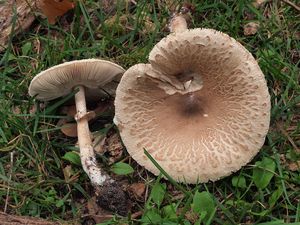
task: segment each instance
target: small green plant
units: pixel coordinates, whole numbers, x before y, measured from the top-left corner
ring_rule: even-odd
[[[66,152],[62,158],[62,159],[66,160],[75,165],[80,166],[81,166],[81,162],[80,157],[78,152],[70,151],[72,152]]]
[[[267,187],[274,175],[276,166],[274,161],[272,159],[264,157],[261,161],[257,161],[255,164],[256,167],[253,170],[253,180],[255,184],[258,188],[263,189]]]
[[[199,215],[199,219],[197,220],[195,224],[199,224],[200,225],[202,223],[206,224],[210,224],[213,218],[216,211],[216,208],[214,200],[212,196],[209,192],[205,191],[199,193],[197,190],[195,194],[194,194],[192,206],[193,211]]]
[[[126,175],[131,174],[135,171],[134,170],[129,164],[121,162],[120,162],[113,164],[113,166],[111,168],[112,172],[113,172],[118,175]]]

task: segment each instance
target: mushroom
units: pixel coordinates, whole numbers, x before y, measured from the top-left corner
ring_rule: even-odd
[[[75,93],[76,114],[74,117],[77,123],[78,138],[81,162],[84,170],[90,178],[92,184],[96,186],[102,186],[113,181],[101,168],[97,166],[95,155],[92,145],[88,123],[88,120],[93,116],[93,112],[87,112],[86,105],[86,99],[91,99],[98,98],[114,91],[112,90],[106,90],[107,86],[111,87],[111,84],[116,77],[120,77],[125,70],[121,67],[108,61],[96,59],[86,59],[68,62],[55,66],[43,71],[33,78],[29,87],[29,95],[35,97],[40,100],[46,101],[67,95],[75,89],[79,91]]]
[[[143,153],[145,148],[167,173],[174,179],[179,182],[193,183],[215,181],[236,171],[246,164],[256,155],[263,144],[268,130],[270,119],[270,98],[264,75],[252,55],[236,40],[221,32],[211,29],[187,29],[186,23],[182,16],[178,15],[172,21],[171,28],[173,32],[159,42],[150,53],[149,58],[150,64],[142,64],[134,65],[125,72],[116,91],[114,123],[118,126],[122,140],[130,155],[141,165],[156,175],[160,172]]]

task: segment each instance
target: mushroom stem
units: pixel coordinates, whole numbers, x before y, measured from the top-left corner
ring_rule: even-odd
[[[78,141],[79,143],[81,163],[84,170],[89,177],[93,185],[97,185],[102,186],[107,182],[114,182],[111,178],[101,170],[101,168],[97,166],[96,160],[93,147],[92,148],[92,143],[90,133],[88,122],[89,117],[86,115],[88,115],[86,107],[85,90],[83,86],[76,86],[79,90],[75,95],[75,101],[77,114],[75,115],[75,119],[77,122]]]
[[[170,32],[173,33],[178,33],[183,32],[188,29],[187,24],[187,22],[183,15],[181,13],[174,15],[175,16],[171,19],[170,26]]]

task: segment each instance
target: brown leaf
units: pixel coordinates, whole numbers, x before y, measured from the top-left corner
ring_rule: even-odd
[[[135,197],[133,198],[139,201],[141,201],[145,200],[143,198],[145,191],[145,184],[143,183],[135,183],[131,184],[128,188],[128,191],[130,195],[130,196]]]
[[[300,170],[300,159],[299,161],[290,163],[288,164],[288,168],[289,170],[294,172],[295,171],[296,171]]]
[[[184,215],[185,219],[186,219],[193,224],[194,224],[198,221],[196,220],[199,220],[199,215],[192,210],[187,211]],[[179,215],[180,214],[181,214],[183,209],[181,208],[179,208],[176,213]]]
[[[77,124],[75,123],[68,123],[64,124],[61,128],[62,133],[69,137],[77,137]]]
[[[111,14],[111,13],[115,12],[115,11],[118,5],[119,6],[118,4],[120,4],[120,2],[116,0],[101,0],[100,2],[99,0],[100,7],[101,5],[101,10],[107,14]]]
[[[266,0],[256,0],[252,2],[252,4],[255,8],[259,8],[260,6],[266,2],[268,1]]]
[[[60,16],[64,15],[66,12],[75,7],[75,3],[72,2],[68,0],[40,0],[38,3],[38,7],[47,18],[50,24],[54,24],[57,17]]]
[[[75,174],[72,168],[72,165],[68,165],[64,167],[63,170],[64,178],[66,183],[71,183],[73,181],[78,179],[79,175],[79,173],[76,174],[76,172]]]
[[[111,110],[109,109],[113,108],[113,103],[114,105],[113,101],[105,101],[107,102],[102,102],[98,103],[97,107],[92,111],[94,111],[96,115],[100,115],[108,110]]]
[[[111,164],[117,161],[122,157],[123,151],[123,146],[121,142],[121,140],[118,134],[116,133],[114,133],[105,140],[106,144],[107,150],[111,156],[110,158],[109,156],[109,161]]]
[[[107,211],[101,208],[97,203],[96,197],[95,196],[88,200],[87,206],[88,212],[89,214],[97,224],[100,223],[104,223],[104,222],[113,218],[113,215],[112,215]]]
[[[121,140],[119,136],[116,132],[112,130],[113,131],[108,132],[106,135],[98,132],[93,133],[93,145],[95,153],[99,155],[104,155],[102,154],[106,153],[108,157],[108,163],[111,164],[121,159],[124,149]]]
[[[248,20],[254,20],[256,16],[252,11],[245,11],[244,13],[243,20],[247,21]]]
[[[77,137],[77,124],[75,123],[71,123],[69,122],[73,119],[70,119],[63,118],[58,121],[57,126],[60,127],[61,125],[61,132],[65,134],[66,136],[71,137]],[[67,116],[74,117],[74,116],[76,113],[76,106],[74,105],[70,105],[72,106],[66,106],[62,107],[61,112],[62,114],[66,114]]]
[[[15,114],[21,114],[21,110],[20,106],[13,106],[12,108],[12,112]]]
[[[259,24],[254,22],[250,22],[245,25],[244,26],[244,35],[247,36],[253,35],[256,34],[259,27]]]
[[[146,35],[150,33],[153,33],[156,28],[155,24],[154,24],[149,16],[145,16],[143,20],[144,24],[143,25],[142,34]]]
[[[300,59],[300,50],[296,49],[293,49],[288,52],[290,52],[290,56],[293,63],[296,64],[297,64]]]
[[[74,105],[69,105],[71,106],[66,106],[62,107],[61,112],[62,113],[68,115],[66,116],[74,117],[76,114],[76,106]]]
[[[103,155],[105,153],[106,149],[104,147],[105,142],[106,138],[107,137],[103,134],[99,132],[96,132],[92,134],[93,138],[92,143],[93,141],[93,146],[95,153],[99,155]]]
[[[72,172],[72,166],[71,165],[67,165],[67,166],[63,168],[63,172],[65,179],[65,180],[69,180],[71,176]]]
[[[185,218],[190,222],[193,224],[195,224],[199,218],[199,215],[193,211],[191,209],[189,212],[188,210],[185,214]]]

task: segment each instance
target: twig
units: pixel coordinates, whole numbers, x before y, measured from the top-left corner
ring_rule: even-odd
[[[4,213],[6,213],[8,204],[9,194],[10,190],[10,186],[9,184],[11,180],[12,176],[13,168],[13,164],[14,160],[13,159],[14,155],[14,151],[13,150],[10,154],[10,168],[9,175],[8,184],[5,203],[4,209]]]
[[[282,0],[283,2],[289,5],[294,8],[298,11],[300,11],[300,6],[299,6],[292,2],[288,0]]]
[[[131,215],[131,219],[135,219],[141,216],[143,213],[142,211],[137,211],[139,212],[136,212]]]
[[[24,224],[37,225],[59,225],[63,223],[53,221],[49,221],[42,219],[34,217],[20,216],[15,215],[11,215],[1,212],[0,213],[0,217],[1,225],[13,225],[11,224],[20,225]],[[68,224],[70,224],[69,222]]]

